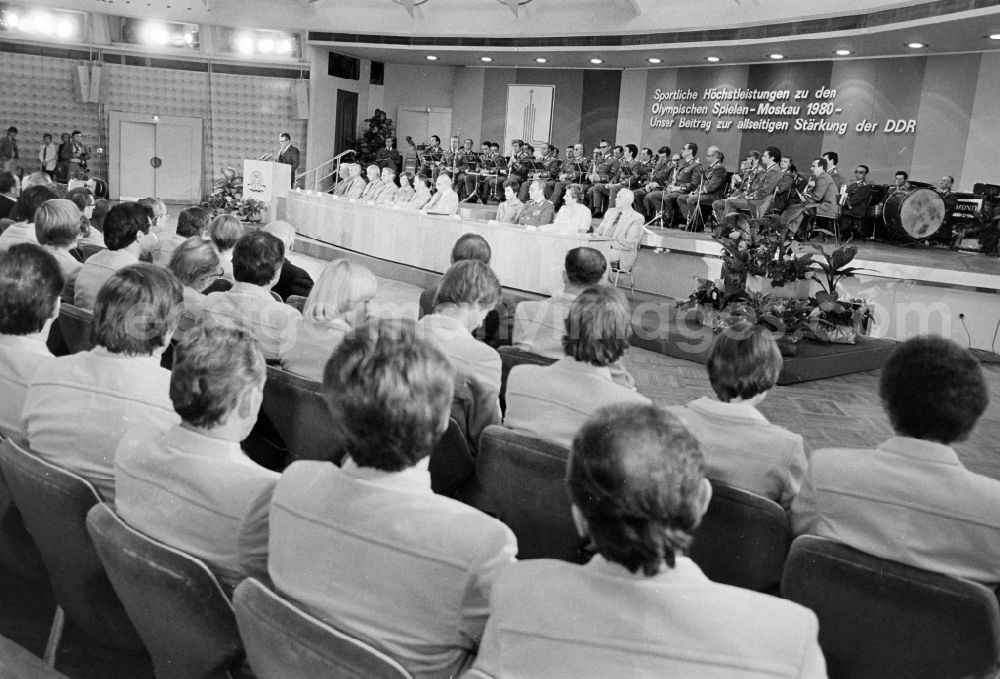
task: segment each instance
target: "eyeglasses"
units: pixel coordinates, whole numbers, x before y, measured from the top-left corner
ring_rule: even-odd
[[[603,145],[599,145],[599,148],[604,149],[611,148],[609,147],[611,146],[602,144]]]
[[[863,170],[855,170],[854,173],[857,174],[865,174],[867,173]]]

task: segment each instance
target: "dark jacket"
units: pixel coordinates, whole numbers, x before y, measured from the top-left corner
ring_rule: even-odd
[[[314,283],[309,274],[303,269],[293,264],[287,259],[285,259],[281,272],[279,280],[272,289],[274,293],[280,296],[282,300],[286,300],[289,296],[293,295],[308,296],[312,288]]]

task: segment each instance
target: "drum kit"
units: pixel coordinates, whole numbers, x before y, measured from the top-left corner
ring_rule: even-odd
[[[974,193],[953,193],[959,206],[954,215],[949,216],[942,194],[928,185],[911,181],[908,187],[874,186],[868,217],[873,218],[877,237],[881,226],[885,238],[891,242],[907,245],[940,244],[963,250],[980,251],[978,242],[970,246],[963,243],[963,236],[977,235],[984,220],[991,220],[994,203],[990,198],[988,190],[980,188],[991,186],[977,184]]]

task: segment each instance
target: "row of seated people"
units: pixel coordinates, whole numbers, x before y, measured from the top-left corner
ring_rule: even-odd
[[[361,174],[362,168],[359,164],[343,163],[339,169],[339,179],[329,192],[334,196],[363,201],[371,204],[421,210],[428,214],[454,215],[458,212],[459,197],[452,187],[452,177],[445,173],[440,174],[434,182],[435,192],[431,193],[431,180],[405,172],[397,174],[393,166],[388,165],[380,169],[378,165],[369,165],[366,171],[367,179]]]
[[[890,411],[890,419],[900,434],[917,439],[930,439],[948,443],[967,434],[985,408],[987,398],[981,372],[973,359],[953,345],[930,342],[930,348],[920,345],[922,341],[918,340],[900,350],[899,365],[893,366],[891,362],[883,376],[883,396]],[[422,325],[444,331],[433,335],[436,339],[444,335],[465,347],[466,362],[451,357],[449,363],[457,372],[476,372],[485,367],[484,380],[499,380],[499,359],[492,356],[488,347],[472,349],[471,329],[477,326],[483,317],[499,298],[499,285],[492,273],[480,262],[460,263],[444,277],[438,292],[437,318],[428,317],[431,321]],[[621,357],[614,354],[624,350],[624,338],[627,333],[627,313],[621,311],[626,308],[623,300],[613,292],[609,293],[600,289],[588,290],[578,296],[579,304],[575,301],[568,314],[570,321],[565,327],[567,338],[575,335],[574,327],[578,327],[582,334],[583,329],[590,328],[593,334],[589,336],[581,335],[579,342],[568,341],[564,346],[569,358],[581,362],[572,352],[576,352],[585,361],[611,359],[604,367]],[[752,401],[773,386],[776,377],[775,362],[780,367],[780,356],[772,346],[759,346],[761,339],[751,334],[752,341],[741,344],[747,348],[743,360],[727,359],[741,365],[734,369],[736,376],[730,378],[737,383],[728,392],[716,390],[721,399],[744,408],[733,408],[727,413],[724,408],[716,411],[708,408],[706,417],[715,429],[720,429],[717,422],[724,421],[729,424],[738,411],[748,420],[747,425],[761,424],[752,417],[747,418],[746,404],[741,404],[738,399]],[[913,408],[919,415],[909,414],[911,402],[897,403],[897,407],[902,413],[892,411],[891,395],[887,395],[887,381],[911,380],[918,379],[922,382],[919,390],[911,384],[899,386],[905,397],[922,396],[933,399],[941,399],[940,393],[928,393],[928,386],[922,383],[930,374],[938,384],[931,384],[948,390],[949,394],[957,388],[964,397],[955,403],[956,410],[949,410],[934,418],[928,418],[925,411]],[[800,497],[804,509],[801,514],[808,516],[810,506],[814,507],[820,503],[819,499],[822,495],[819,486],[810,486],[809,475],[814,472],[811,460],[806,475],[806,483]],[[786,478],[769,470],[758,469],[759,473],[766,478],[773,476],[770,484],[779,486],[779,492],[794,495],[794,491],[782,486]],[[102,318],[121,321],[126,314],[119,312],[114,313],[98,308],[95,312],[95,329],[100,323]],[[270,243],[266,234],[261,234],[256,238],[248,238],[242,246],[254,253],[253,246]],[[893,558],[897,551],[904,557],[911,556],[905,553],[911,547],[909,543],[913,538],[907,537],[901,550],[898,537],[895,544],[888,543],[890,549],[897,550],[887,558]],[[822,532],[823,526],[831,524],[830,518],[813,509],[818,515],[811,520],[817,532]],[[846,525],[854,524],[859,530],[865,527],[864,521],[870,521],[870,517],[857,517],[848,515],[845,520]],[[163,306],[154,304],[151,299],[130,299],[126,309],[138,304],[155,309]],[[697,432],[696,419],[689,413],[683,412],[679,419],[694,432]],[[969,483],[969,475],[956,460],[956,481]],[[976,488],[976,484],[983,485],[982,490],[995,490],[995,482],[979,478],[978,482],[974,478],[971,485]],[[762,368],[764,372],[759,381],[741,374],[738,369],[754,371]],[[449,342],[433,342],[450,357],[454,352],[460,356],[460,352],[455,352]],[[836,510],[838,500],[836,490],[830,491],[824,488],[830,498],[828,507]],[[973,506],[991,507],[988,502],[984,502],[978,494],[970,499]],[[920,449],[929,454],[946,455],[947,451],[934,448]],[[995,582],[997,575],[993,572],[975,580]],[[154,271],[163,271],[152,267],[143,268],[140,264],[137,268],[151,277]],[[785,464],[789,477],[793,477],[795,464],[790,460]],[[512,384],[518,381],[530,384],[531,380],[518,380],[517,372],[523,369],[519,368],[512,372]],[[943,537],[933,532],[928,536],[923,536],[933,544]],[[594,329],[609,328],[611,334],[593,333]],[[606,267],[597,260],[593,267],[603,272]],[[795,436],[788,436],[789,448],[795,448]],[[805,498],[809,497],[807,490],[812,488],[813,497],[811,506]],[[567,272],[579,267],[567,260]],[[376,420],[368,419],[365,424],[377,428]],[[276,273],[280,265],[280,257],[271,268]],[[893,452],[893,441],[881,447]],[[592,258],[600,253],[575,253]],[[566,366],[561,366],[551,374],[556,377]],[[15,254],[20,254],[26,246],[16,246]],[[145,354],[139,348],[124,353]],[[720,340],[718,351],[722,354],[725,343]],[[94,418],[98,421],[105,421],[109,418],[105,415]],[[114,460],[114,455],[105,453],[105,460]],[[961,560],[970,561],[968,554],[962,554]],[[31,444],[31,429],[27,426],[28,439]],[[698,409],[693,403],[689,409],[697,413]],[[904,446],[914,446],[910,441],[903,441]],[[912,520],[912,517],[900,517],[896,520]],[[797,499],[792,508],[794,518],[796,510]],[[839,536],[845,530],[841,526],[837,531]],[[922,547],[920,556],[926,554],[927,549]],[[942,430],[944,423],[953,428]],[[26,404],[24,413],[26,422],[28,409]],[[797,445],[801,452],[801,441],[799,437]],[[234,259],[238,262],[242,260],[241,254]],[[947,366],[947,372],[941,371],[941,366]],[[549,381],[543,377],[540,381],[544,384]],[[62,286],[50,286],[58,291]],[[324,376],[329,377],[329,365]],[[871,553],[879,553],[871,549],[864,549]],[[106,481],[102,492],[107,492]],[[924,362],[915,366],[915,360]],[[948,525],[949,532],[953,533],[952,526]],[[17,280],[23,276],[15,276],[11,278]],[[564,413],[559,419],[570,416]],[[110,436],[121,432],[111,431]],[[896,559],[907,563],[906,558]],[[145,334],[148,335],[148,328],[144,327]],[[31,399],[31,387],[27,398]],[[956,415],[960,415],[961,419],[956,421]],[[64,465],[70,460],[61,460]],[[938,365],[932,364],[935,360],[939,361]],[[950,549],[955,550],[954,545],[949,545]],[[746,465],[753,468],[753,462]],[[513,407],[508,400],[508,408]],[[901,396],[895,394],[897,401]],[[808,519],[803,525],[810,524]],[[114,297],[111,292],[107,297]],[[782,499],[780,494],[775,499]],[[178,301],[176,293],[173,298]],[[899,527],[895,524],[889,528]],[[578,307],[574,315],[574,307]],[[47,320],[51,323],[51,315]],[[751,402],[749,410],[753,410]],[[151,369],[151,364],[145,367]],[[65,409],[62,414],[65,419]],[[432,334],[428,331],[425,336]],[[835,467],[832,472],[837,473]]]
[[[250,332],[238,324],[209,315],[179,337],[170,373],[153,362],[176,328],[181,286],[155,265],[136,264],[114,273],[99,294],[94,326],[97,350],[38,361],[27,386],[20,434],[35,453],[96,483],[100,493],[133,528],[201,559],[230,587],[246,576],[268,577],[278,592],[316,616],[371,643],[402,663],[415,676],[506,676],[517,667],[536,667],[542,676],[580,676],[578,665],[565,665],[564,652],[589,651],[613,673],[622,660],[591,646],[594,622],[602,619],[618,645],[640,638],[657,651],[628,661],[655,669],[689,663],[692,651],[708,671],[729,672],[734,659],[750,668],[760,662],[772,663],[800,676],[824,676],[815,616],[795,604],[711,583],[681,554],[711,495],[696,442],[675,419],[653,408],[603,411],[578,437],[569,467],[581,531],[604,549],[587,567],[555,562],[515,563],[516,539],[500,521],[431,491],[426,458],[447,423],[455,371],[452,362],[409,321],[375,321],[355,329],[334,350],[324,370],[323,390],[347,458],[340,467],[325,461],[296,461],[280,475],[254,465],[238,448],[259,412],[264,378],[264,358]],[[35,314],[4,313],[3,320],[28,324],[27,341],[38,340],[54,316],[62,283],[56,262],[39,247],[24,243],[0,256],[0,275],[36,285],[3,295],[8,312],[23,312],[28,301]],[[544,605],[553,621],[576,621],[548,651],[529,635],[524,649],[509,644],[538,622],[534,588],[547,580],[567,594]],[[719,624],[741,630],[762,610],[771,624],[753,634],[734,635],[726,649],[717,648]],[[624,628],[615,621],[623,596],[649,611]],[[89,460],[97,428],[117,443],[112,451]],[[147,309],[140,334],[125,317],[137,303]],[[678,632],[649,621],[675,618],[679,605],[687,612]],[[95,363],[103,384],[80,379],[80,367]],[[619,514],[627,506],[649,506],[647,515],[626,519]],[[680,484],[649,484],[650,478],[673,478],[681,474]],[[637,520],[648,523],[641,536],[629,528]],[[599,586],[611,578],[615,592]],[[582,606],[592,613],[573,616]]]

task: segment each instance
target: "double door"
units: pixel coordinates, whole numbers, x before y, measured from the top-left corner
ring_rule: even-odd
[[[143,197],[153,196],[169,202],[200,202],[202,191],[202,119],[111,112],[109,119],[110,147],[109,180],[111,195],[124,200],[136,200]]]

